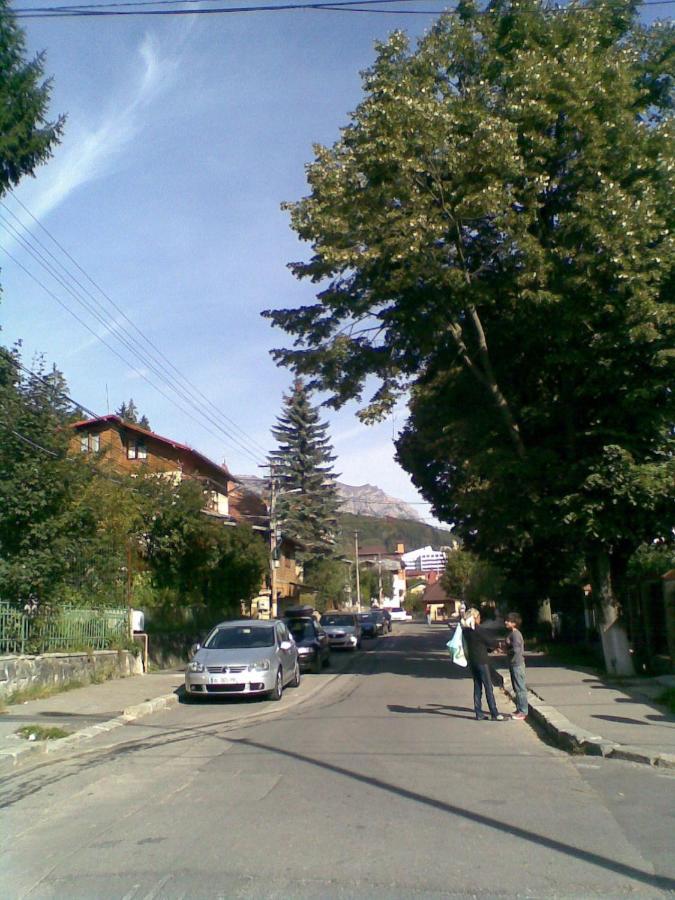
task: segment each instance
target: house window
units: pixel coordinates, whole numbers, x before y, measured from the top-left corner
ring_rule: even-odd
[[[80,449],[82,453],[93,452],[98,452],[100,448],[100,437],[98,434],[82,433],[80,436]]]
[[[147,459],[147,449],[143,439],[130,439],[127,446],[127,459]]]

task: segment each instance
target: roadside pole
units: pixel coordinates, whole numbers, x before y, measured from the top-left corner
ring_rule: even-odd
[[[355,549],[355,557],[356,579],[357,605],[360,612],[361,606],[360,576],[359,571],[359,561],[358,538],[358,531],[354,531]]]

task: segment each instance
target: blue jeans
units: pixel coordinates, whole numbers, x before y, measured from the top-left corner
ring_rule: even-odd
[[[528,702],[525,672],[525,664],[520,665],[510,665],[509,667],[512,685],[516,696],[516,703],[517,711],[526,715],[528,714]]]
[[[471,669],[474,685],[474,708],[477,717],[483,715],[482,710],[482,691],[484,689],[487,702],[491,715],[496,716],[498,712],[495,700],[491,678],[489,664],[475,665],[471,664]]]

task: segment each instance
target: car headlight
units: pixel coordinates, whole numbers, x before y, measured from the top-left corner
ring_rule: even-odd
[[[256,662],[249,665],[249,671],[268,671],[270,668],[270,664],[269,660],[261,660]]]
[[[193,660],[188,664],[187,669],[188,672],[199,673],[204,673],[205,669],[204,665],[199,661]]]
[[[348,638],[348,640],[352,643],[356,644],[357,643],[357,639],[355,635],[349,635]]]

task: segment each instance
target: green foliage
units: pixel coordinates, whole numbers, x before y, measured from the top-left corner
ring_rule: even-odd
[[[159,589],[152,613],[157,625],[189,622],[197,626],[209,625],[216,621],[238,613],[241,600],[250,598],[259,588],[267,563],[266,548],[261,538],[248,527],[226,528],[210,521],[202,515],[203,495],[200,485],[185,480],[169,491],[158,494],[153,516],[144,535],[144,558],[152,575],[153,584]]]
[[[272,432],[279,445],[270,455],[272,474],[278,489],[276,515],[283,533],[298,543],[298,560],[307,561],[334,555],[336,546],[338,501],[332,464],[335,458],[327,434],[327,424],[320,421],[317,410],[311,405],[308,392],[300,379],[295,382],[292,392],[284,398],[284,410]]]
[[[655,698],[656,702],[666,706],[671,714],[675,714],[675,688],[671,687],[662,692]]]
[[[50,122],[47,118],[51,86],[49,80],[44,80],[44,57],[39,55],[29,62],[25,59],[25,40],[23,31],[17,26],[6,0],[0,0],[0,196],[15,187],[25,175],[33,174],[36,168],[50,157],[54,146],[59,140],[64,124],[62,116]]]
[[[69,736],[72,732],[68,731],[57,726],[25,725],[16,730],[16,734],[21,738],[32,741],[38,740],[39,741],[60,739]]]
[[[150,430],[150,424],[146,415],[139,416],[137,408],[132,398],[127,402],[123,402],[118,409],[115,410],[115,414],[126,423],[138,425],[146,430]]]
[[[379,571],[377,565],[373,566],[360,565],[359,568],[359,576],[362,605],[369,606],[373,600],[379,603],[380,597],[380,587],[382,588],[382,597],[392,597],[393,583],[392,573],[386,570]],[[353,596],[356,597],[355,585],[353,591]]]
[[[441,580],[444,589],[449,596],[461,598],[467,606],[483,607],[499,605],[502,598],[502,591],[504,583],[504,577],[497,567],[467,551],[457,550],[448,554],[446,568]]]
[[[347,586],[350,569],[343,561],[332,558],[310,560],[304,567],[303,589],[313,594],[312,605],[319,611],[337,608],[345,602],[348,596]]]
[[[0,348],[0,532],[0,591],[4,599],[17,599],[34,594],[44,601],[56,598],[81,538],[95,526],[72,502],[91,477],[91,471],[82,460],[67,458],[68,435],[67,414],[62,395],[64,380],[57,370],[46,371],[39,360],[35,366],[36,376],[21,376],[19,348],[10,351]]]
[[[641,26],[632,2],[594,3],[551,11],[535,0],[493,4],[484,15],[469,1],[454,16],[442,17],[413,50],[400,32],[378,47],[376,61],[364,77],[365,96],[334,147],[319,147],[308,171],[310,195],[289,207],[293,229],[313,247],[310,260],[293,264],[295,275],[322,284],[315,305],[265,313],[296,340],[293,348],[275,351],[275,359],[312,378],[308,386],[328,390],[334,406],[359,398],[371,375],[378,385],[362,413],[366,419],[383,415],[406,388],[412,391],[409,422],[398,443],[398,457],[441,519],[453,522],[469,547],[497,562],[513,580],[522,571],[541,596],[589,563],[596,598],[609,605],[634,547],[667,534],[673,479],[673,205],[672,77],[666,72],[673,25]]]

